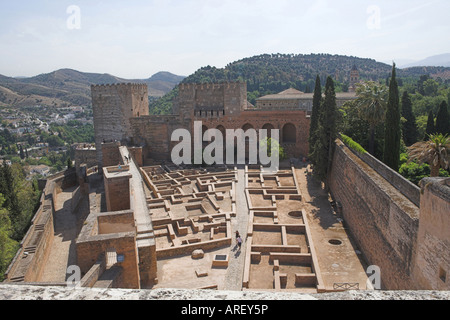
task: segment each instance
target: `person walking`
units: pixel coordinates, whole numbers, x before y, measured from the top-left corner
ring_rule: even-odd
[[[241,250],[242,240],[241,236],[239,235],[237,238],[237,243],[239,248],[239,252]]]

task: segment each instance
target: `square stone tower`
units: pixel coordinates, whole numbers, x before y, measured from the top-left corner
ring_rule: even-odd
[[[144,84],[130,84],[120,83],[122,84],[104,85],[95,85],[91,86],[91,93],[93,109],[95,140],[97,152],[97,157],[100,168],[102,165],[102,143],[118,141],[125,145],[132,143],[132,133],[130,119],[149,115],[148,87]]]
[[[180,114],[183,119],[191,119],[200,117],[211,118],[221,118],[225,116],[238,116],[244,110],[247,105],[247,86],[245,82],[228,82],[226,83],[183,84],[179,84],[179,92],[175,112]]]

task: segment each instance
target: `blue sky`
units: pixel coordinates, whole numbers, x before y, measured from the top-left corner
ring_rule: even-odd
[[[297,54],[326,53],[372,58],[378,61],[402,63],[444,53],[450,53],[450,23],[448,17],[450,10],[450,0],[398,0],[394,1],[336,0],[167,0],[92,1],[62,0],[10,1],[0,0],[0,74],[11,76],[31,76],[64,68],[70,68],[85,72],[108,73],[129,79],[146,78],[159,71],[168,71],[181,75],[188,75],[205,65],[223,67],[229,63],[243,58],[266,53],[293,53]],[[79,13],[67,9],[72,6],[79,7]]]

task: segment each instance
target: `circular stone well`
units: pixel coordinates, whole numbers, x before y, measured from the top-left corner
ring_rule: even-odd
[[[331,245],[333,245],[337,246],[342,244],[342,241],[337,239],[332,239],[328,241]]]
[[[303,217],[302,212],[300,211],[291,211],[293,212],[289,212],[288,215],[293,218],[300,219],[304,218]]]

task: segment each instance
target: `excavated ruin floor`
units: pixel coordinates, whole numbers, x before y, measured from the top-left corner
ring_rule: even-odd
[[[347,233],[343,226],[341,218],[334,212],[327,194],[323,190],[320,184],[312,178],[306,165],[300,164],[294,171],[302,197],[301,204],[306,211],[312,238],[317,255],[323,281],[327,290],[332,290],[336,283],[359,283],[359,289],[366,289],[367,276],[365,271],[367,267],[360,253]],[[205,253],[205,258],[197,261],[192,259],[189,252],[183,256],[158,261],[158,284],[152,289],[175,288],[186,288],[195,289],[211,287],[220,290],[242,291],[242,283],[246,250],[246,234],[249,221],[249,210],[245,194],[245,169],[241,168],[237,170],[236,196],[236,216],[231,221],[233,239],[230,247],[220,248]],[[65,207],[71,190],[65,190],[58,198],[55,226],[55,236],[47,265],[45,266],[42,281],[48,283],[60,283],[66,280],[66,268],[75,262],[75,240],[78,232],[86,215],[88,202],[82,202],[74,214],[67,213]],[[260,270],[252,265],[251,274],[254,283],[260,283],[250,290],[272,289],[272,281],[270,275],[272,270]],[[211,268],[211,262],[215,254],[229,254],[229,268]],[[90,196],[91,206],[90,210],[100,211],[102,198],[101,190],[94,189]],[[268,232],[254,235],[261,238],[261,242],[280,244],[279,234]],[[241,250],[237,250],[234,233],[237,229],[243,236],[244,241]],[[282,201],[277,201],[278,210],[283,211],[297,210],[302,208],[290,208],[291,204],[284,205]],[[288,241],[297,241],[303,243],[300,235],[289,234]],[[302,223],[295,219],[285,218],[279,223]],[[207,277],[198,277],[197,273],[202,271],[207,272]],[[329,244],[329,240],[340,240],[340,245]],[[291,183],[289,178],[282,178],[287,183]],[[306,289],[302,291],[308,293],[315,291]],[[149,190],[144,191],[149,195]]]

